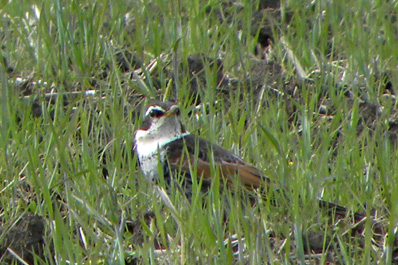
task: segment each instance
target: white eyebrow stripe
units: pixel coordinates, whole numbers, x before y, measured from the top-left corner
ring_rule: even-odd
[[[147,111],[146,110],[145,116],[149,116],[148,115],[150,112],[151,111],[154,109],[157,110],[164,112],[165,112],[165,110],[159,106],[155,105],[157,106],[150,106]]]

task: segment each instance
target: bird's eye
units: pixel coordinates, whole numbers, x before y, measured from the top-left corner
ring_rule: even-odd
[[[153,109],[149,112],[149,116],[153,118],[158,118],[164,115],[164,111],[162,111],[158,109]]]

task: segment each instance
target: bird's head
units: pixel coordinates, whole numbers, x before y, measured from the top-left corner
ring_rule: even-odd
[[[136,131],[136,140],[153,139],[153,138],[160,139],[173,139],[185,133],[186,131],[179,118],[180,116],[180,110],[177,104],[169,102],[156,102],[149,105],[145,113],[144,119],[140,127]]]

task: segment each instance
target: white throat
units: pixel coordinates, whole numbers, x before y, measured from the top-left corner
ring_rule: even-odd
[[[152,156],[158,153],[162,148],[162,147],[171,142],[187,135],[189,135],[189,132],[177,135],[160,135],[157,137],[148,137],[148,132],[138,130],[136,133],[135,137],[136,151],[141,160],[143,156],[144,157]]]
[[[135,138],[136,150],[139,158],[151,156],[158,153],[158,152],[163,146],[172,141],[181,137],[189,134],[188,132],[184,133],[181,133],[182,128],[180,123],[177,117],[173,116],[174,117],[163,117],[158,120],[154,121],[150,128],[147,130],[137,130],[135,134]]]

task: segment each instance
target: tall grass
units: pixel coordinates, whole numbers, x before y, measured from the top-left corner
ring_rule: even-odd
[[[291,60],[286,57],[286,45],[294,54],[312,82],[299,85],[296,92],[301,96],[291,99],[276,97],[268,87],[257,90],[245,78],[250,75],[255,41],[251,20],[259,1],[244,1],[226,5],[218,1],[70,1],[10,1],[1,3],[1,54],[15,70],[7,75],[5,65],[1,65],[1,124],[0,153],[2,222],[8,224],[26,212],[45,216],[48,227],[46,258],[48,263],[124,263],[126,257],[137,258],[143,263],[229,264],[236,261],[251,264],[304,262],[303,239],[299,236],[314,227],[339,241],[338,260],[343,263],[362,264],[392,261],[398,195],[396,172],[397,150],[386,134],[396,101],[384,97],[383,79],[374,78],[389,72],[395,85],[398,53],[394,2],[364,1],[292,1],[283,4],[282,21],[274,26],[278,36],[283,36],[284,44],[276,36],[273,46],[272,59],[284,67],[284,75],[274,89],[284,91],[284,87],[296,74]],[[230,149],[264,171],[275,184],[270,196],[278,199],[275,207],[270,201],[262,201],[253,208],[241,203],[239,196],[215,193],[216,187],[205,199],[200,195],[188,205],[177,192],[171,196],[176,212],[165,206],[139,171],[136,158],[131,152],[135,129],[140,125],[142,106],[130,102],[147,102],[150,96],[160,98],[177,98],[182,108],[183,120],[189,130]],[[315,198],[319,196],[368,215],[374,209],[379,212],[388,229],[388,239],[380,249],[372,247],[370,222],[366,227],[364,246],[346,239],[317,210]],[[193,112],[191,93],[189,89],[190,77],[187,73],[187,56],[199,53],[223,60],[223,69],[242,82],[224,94],[217,91],[216,68],[205,65],[205,85],[199,85],[203,107]],[[115,53],[121,50],[130,50],[145,64],[156,60],[159,66],[154,74],[145,73],[144,85],[131,80],[130,75],[118,68]],[[373,128],[365,127],[359,134],[358,127],[363,125],[360,103],[365,99],[372,103],[386,106],[375,119]],[[16,81],[17,76],[43,82],[33,87],[31,95],[24,98]],[[244,239],[246,249],[236,257],[232,246],[223,242],[233,234]],[[134,234],[125,231],[125,224],[131,219],[142,226],[142,244],[138,244]],[[319,101],[332,106],[333,111],[330,117],[319,114]],[[37,118],[32,109],[33,99],[41,104],[41,115]],[[146,223],[143,217],[147,211],[154,211],[155,221]],[[62,95],[71,91],[82,91],[81,95],[67,98],[67,104]],[[44,94],[52,91],[60,94],[48,101]],[[156,252],[155,245],[160,245],[168,251],[161,255]],[[232,18],[222,21],[220,13],[224,9]],[[222,225],[226,209],[230,212],[228,225]],[[93,96],[85,96],[83,92],[90,89],[99,91]],[[345,98],[345,88],[353,94],[352,100]],[[103,159],[106,159],[107,177],[103,176]],[[159,89],[155,89],[155,78],[159,79]],[[326,250],[320,260],[326,264]],[[292,104],[296,110],[291,117]],[[164,61],[160,55],[169,55]],[[209,206],[203,208],[203,199]],[[284,197],[278,192],[285,189]]]

